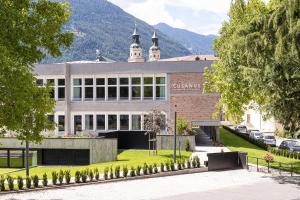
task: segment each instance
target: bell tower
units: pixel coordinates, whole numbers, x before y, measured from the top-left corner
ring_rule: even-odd
[[[158,38],[155,31],[154,32],[152,38],[152,45],[149,50],[149,59],[150,63],[152,61],[156,61],[160,59],[160,49],[158,45]]]
[[[140,36],[137,32],[136,22],[135,25],[134,31],[132,35],[132,39],[133,41],[130,47],[130,55],[128,59],[128,62],[144,62],[145,60],[142,54],[142,49],[140,45],[140,39],[139,41]]]

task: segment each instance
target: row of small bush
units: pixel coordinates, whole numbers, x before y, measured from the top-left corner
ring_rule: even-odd
[[[271,153],[276,155],[285,157],[289,158],[298,159],[300,160],[300,153],[298,152],[291,152],[287,150],[275,148],[274,147],[270,147],[269,146],[268,151]]]
[[[234,130],[226,126],[223,126],[223,128],[236,135],[255,145],[267,151],[268,149],[268,145],[263,142],[262,141],[251,138],[247,135]]]
[[[196,156],[191,159],[193,160],[177,161],[176,165],[172,160],[158,164],[149,165],[145,162],[143,166],[132,167],[128,168],[125,164],[123,167],[117,166],[113,169],[112,166],[108,168],[108,167],[105,168],[103,178],[105,180],[124,177],[125,179],[129,176],[132,177],[151,174],[156,174],[160,172],[164,172],[171,171],[187,169],[192,168],[200,168],[200,159]],[[35,175],[31,177],[26,177],[24,186],[24,179],[20,176],[17,177],[17,188],[18,190],[38,188],[43,186],[44,187],[48,187],[48,178],[46,172],[42,177],[42,185],[39,184],[39,176]],[[85,183],[89,181],[100,181],[100,176],[99,171],[96,167],[95,169],[87,169],[75,172],[75,183]],[[69,170],[65,171],[61,170],[58,172],[54,171],[51,173],[52,177],[52,184],[55,185],[70,184],[71,180],[71,174]],[[8,175],[5,179],[4,175],[0,177],[0,191],[5,191],[5,181],[7,181],[8,189],[10,190],[14,190],[14,178]]]

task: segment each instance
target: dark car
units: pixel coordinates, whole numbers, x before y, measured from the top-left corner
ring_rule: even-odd
[[[292,152],[300,152],[300,143],[298,141],[294,140],[285,140],[283,141],[282,141],[279,147],[280,149],[284,149],[289,151]]]

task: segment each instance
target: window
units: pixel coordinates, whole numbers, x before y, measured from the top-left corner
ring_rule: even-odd
[[[105,115],[97,115],[96,118],[97,128],[95,129],[100,130],[105,130]]]
[[[51,88],[51,89],[49,93],[51,99],[52,97],[54,100],[55,96],[55,83],[54,79],[47,79],[47,86],[48,84]]]
[[[108,115],[108,129],[111,130],[117,130],[117,115]]]
[[[117,78],[108,78],[108,100],[116,100],[117,96]]]
[[[37,79],[36,81],[36,85],[39,86],[43,86],[44,82],[43,84],[43,79]]]
[[[58,84],[57,93],[58,91],[57,96],[58,100],[64,100],[65,98],[65,79],[58,79]]]
[[[81,101],[82,95],[82,79],[73,79],[73,100],[77,101]]]
[[[58,131],[65,131],[65,116],[63,115],[59,115],[58,118]]]
[[[144,77],[144,99],[153,99],[153,78],[151,77]]]
[[[105,100],[105,78],[97,78],[96,81],[96,99],[99,100]]]
[[[132,115],[132,130],[141,130],[141,115]]]
[[[156,99],[159,100],[164,100],[166,96],[166,88],[165,77],[156,77]]]
[[[75,115],[74,118],[74,125],[75,135],[77,131],[82,131],[82,116],[80,115]]]
[[[120,100],[128,100],[129,98],[129,79],[127,78],[120,78]]]
[[[89,101],[93,100],[93,78],[86,78],[85,81],[85,100]]]
[[[120,115],[120,130],[129,130],[129,115]]]
[[[131,79],[132,87],[132,100],[137,100],[141,99],[141,78],[139,77],[134,77]]]
[[[93,130],[93,115],[85,115],[85,130]]]
[[[54,115],[47,115],[48,119],[50,122],[54,122]]]

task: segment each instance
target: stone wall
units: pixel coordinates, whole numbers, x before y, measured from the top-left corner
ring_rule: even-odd
[[[157,145],[158,149],[174,149],[174,135],[158,135],[157,138]],[[179,148],[179,143],[180,145],[180,150],[185,150],[184,144],[186,140],[189,140],[190,144],[190,149],[191,151],[195,150],[195,136],[185,135],[177,135],[176,141],[177,145],[176,145],[178,150]]]
[[[117,156],[117,139],[95,138],[47,138],[42,141],[42,143],[40,144],[29,143],[30,149],[84,149],[88,149],[90,153],[90,164],[96,163],[107,162],[116,160]],[[0,138],[0,148],[19,149],[25,149],[25,141],[23,144],[15,138]]]

